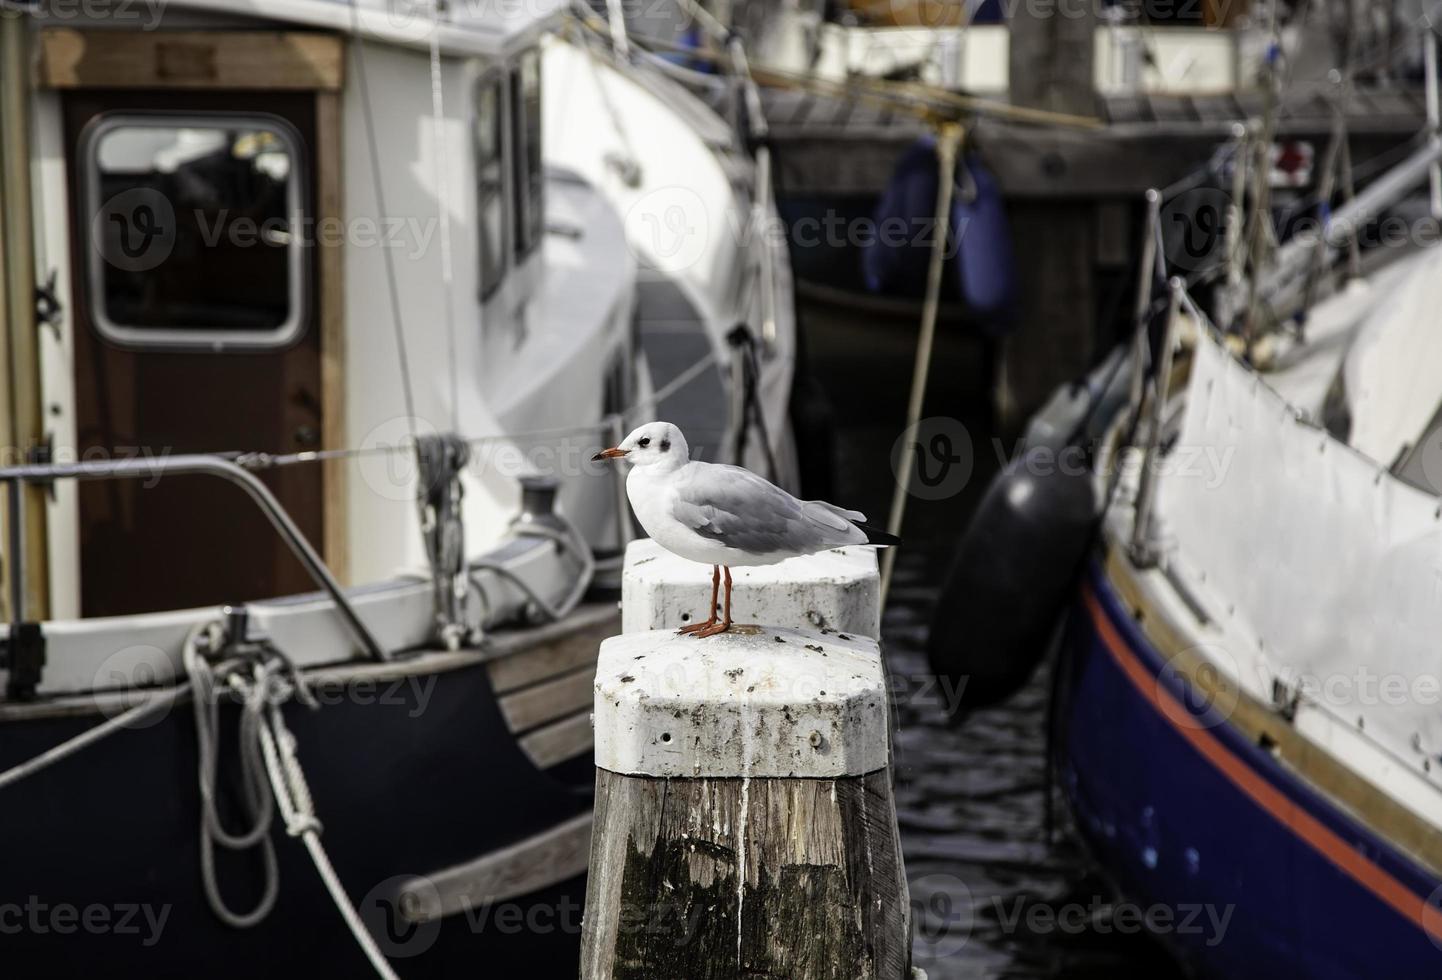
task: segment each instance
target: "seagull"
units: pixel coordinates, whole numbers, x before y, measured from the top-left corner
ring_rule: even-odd
[[[678,426],[657,420],[636,428],[618,445],[594,454],[592,461],[624,459],[633,466],[627,478],[627,496],[640,523],[650,537],[672,554],[713,567],[711,605],[708,619],[685,627],[678,632],[696,637],[713,636],[731,629],[732,567],[761,566],[846,545],[896,545],[900,539],[865,524],[864,514],[822,501],[803,501],[743,467],[690,460],[687,443]],[[724,569],[725,591],[724,613],[718,617],[718,598]]]

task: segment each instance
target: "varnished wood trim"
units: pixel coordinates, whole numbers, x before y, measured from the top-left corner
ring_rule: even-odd
[[[587,812],[538,834],[469,863],[430,873],[415,883],[403,886],[399,906],[413,922],[425,922],[462,912],[468,912],[535,892],[583,874],[587,869],[591,842],[592,814]]]
[[[30,143],[30,98],[24,70],[31,53],[29,29],[25,19],[6,13],[0,26],[0,194],[5,199],[0,209],[0,235],[7,244],[0,252],[0,322],[3,329],[4,363],[0,381],[0,436],[8,463],[25,462],[25,454],[45,440],[47,422],[42,407],[40,352],[40,329],[35,320],[34,284],[38,279],[32,247],[33,237]],[[22,491],[24,616],[31,621],[49,617],[49,557],[46,489],[29,484]],[[17,570],[6,555],[6,613],[10,617],[8,577]],[[9,508],[7,500],[1,528],[9,541]]]
[[[50,88],[135,88],[340,90],[344,76],[344,46],[339,38],[328,34],[270,31],[151,31],[81,30],[48,26],[40,32],[41,54],[38,65],[38,85]]]
[[[518,744],[538,768],[545,769],[593,751],[594,741],[591,713],[587,710],[566,719],[538,729],[518,739]]]
[[[592,706],[595,671],[591,667],[578,670],[500,698],[500,707],[512,732],[523,732]]]
[[[322,449],[347,447],[345,364],[344,249],[328,235],[316,235],[318,323],[320,329]],[[339,95],[331,90],[316,93],[316,228],[338,227],[344,219],[343,195],[342,116]],[[347,463],[335,458],[322,463],[322,500],[324,557],[341,584],[350,584],[349,567],[348,503],[346,489]]]
[[[527,686],[585,667],[594,667],[599,654],[600,637],[588,630],[562,639],[550,645],[521,654],[497,658],[489,666],[491,681],[496,694],[507,694]],[[619,632],[619,624],[616,624],[614,632]]]
[[[1230,706],[1227,723],[1255,742],[1267,741],[1276,757],[1381,837],[1404,850],[1432,873],[1442,874],[1442,831],[1399,803],[1314,741],[1303,736],[1272,708],[1239,688],[1234,680],[1217,671],[1182,630],[1148,598],[1135,569],[1119,549],[1112,548],[1105,563],[1106,576],[1124,606],[1134,614],[1146,638],[1176,672],[1210,699],[1210,704]]]

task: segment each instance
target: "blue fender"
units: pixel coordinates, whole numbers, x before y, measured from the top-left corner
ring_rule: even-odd
[[[959,193],[952,211],[953,226],[961,232],[953,263],[962,297],[972,311],[983,316],[989,333],[1004,333],[1016,320],[1019,290],[1016,264],[1003,197],[994,176],[970,155],[964,163],[971,186],[962,188],[970,193]]]
[[[970,153],[961,162],[948,235],[947,252],[955,292],[983,322],[985,333],[998,334],[1007,331],[1015,320],[1018,291],[1015,260],[1002,195],[994,176]],[[862,266],[866,286],[872,292],[915,297],[923,296],[932,239],[930,226],[935,210],[938,181],[935,139],[926,136],[904,152],[878,203],[874,216],[877,232],[863,246]]]

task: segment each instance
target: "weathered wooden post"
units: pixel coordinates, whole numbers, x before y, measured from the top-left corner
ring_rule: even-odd
[[[816,609],[844,610],[841,594],[859,590],[845,570],[846,555],[822,555],[793,564],[794,582],[769,584],[773,612],[796,618],[789,625],[746,627],[703,640],[679,636],[670,628],[628,632],[603,642],[598,666],[595,699],[597,790],[580,975],[587,980],[740,980],[745,977],[796,980],[906,980],[911,976],[909,904],[891,790],[887,688],[875,639],[834,629],[801,628]],[[627,596],[670,594],[645,567],[659,558],[644,548],[628,554]],[[674,616],[675,602],[656,602],[647,607],[659,618]],[[709,599],[709,582],[697,576],[695,610]],[[875,558],[868,574],[875,597]]]
[[[1008,196],[1008,213],[1014,250],[1019,262],[1020,317],[1015,330],[1001,341],[995,394],[997,413],[1004,427],[1016,426],[1032,414],[1058,385],[1086,371],[1096,346],[1096,266],[1099,232],[1096,202],[1066,192],[1080,175],[1069,172],[1067,160],[1081,157],[1065,150],[1079,141],[1094,140],[1095,135],[1051,131],[1028,146],[1041,178],[1055,188],[1045,199]],[[1009,17],[1009,100],[1013,105],[1083,116],[1097,115],[1094,69],[1095,6],[1085,0],[1014,4]],[[1005,194],[1012,175],[1003,169],[999,174]]]

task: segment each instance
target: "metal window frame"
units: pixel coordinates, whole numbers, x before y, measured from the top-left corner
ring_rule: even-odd
[[[80,135],[78,159],[81,170],[82,208],[80,234],[85,242],[87,305],[91,321],[102,339],[127,349],[206,351],[210,352],[279,350],[291,346],[304,335],[312,301],[305,250],[300,229],[308,199],[307,179],[313,167],[301,133],[285,118],[266,112],[169,112],[161,110],[124,110],[100,114],[88,123]],[[125,127],[213,129],[245,126],[273,133],[284,143],[293,163],[286,190],[286,206],[292,228],[287,260],[289,313],[278,327],[268,330],[216,330],[204,326],[156,328],[119,323],[111,317],[105,301],[105,259],[95,242],[89,217],[98,214],[101,206],[98,152],[103,136]]]
[[[538,250],[545,235],[544,208],[544,157],[539,157],[537,173],[533,174],[530,168],[530,135],[525,109],[524,63],[528,57],[535,59],[538,110],[542,131],[544,127],[544,89],[541,51],[538,45],[523,49],[507,62],[508,102],[512,159],[512,189],[514,218],[509,247],[514,256],[516,266],[520,266]],[[533,220],[533,215],[540,215],[539,220]]]
[[[477,265],[479,298],[483,305],[495,298],[505,285],[515,264],[512,260],[512,155],[511,141],[508,137],[510,125],[508,76],[503,66],[494,66],[477,76],[472,84],[472,136],[471,143],[476,193]],[[480,137],[478,128],[481,91],[492,86],[496,88],[495,120],[500,169],[500,187],[498,195],[501,205],[499,264],[496,279],[487,286],[482,274],[481,263],[484,248],[481,244],[485,231],[480,193],[481,178]]]

